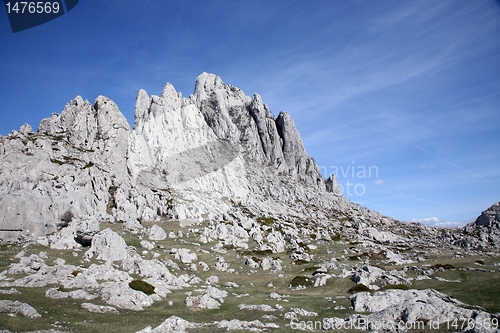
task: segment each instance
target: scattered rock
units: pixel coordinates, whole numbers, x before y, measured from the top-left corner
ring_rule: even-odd
[[[90,303],[82,303],[81,306],[84,309],[88,310],[89,312],[100,313],[104,313],[119,314],[119,311],[115,308],[111,306],[107,306],[97,305]]]
[[[470,320],[472,325],[476,320],[478,323],[491,322],[492,316],[479,309],[472,309],[465,304],[447,295],[432,289],[425,290],[395,290],[379,291],[372,294],[364,292],[359,293],[351,297],[351,302],[356,312],[373,312],[368,315],[355,314],[346,319],[332,318],[327,325],[329,329],[335,329],[335,325],[339,325],[353,323],[358,323],[363,322],[364,329],[375,330],[382,328],[380,327],[388,328],[387,331],[394,332],[403,330],[407,327],[417,324],[424,325],[429,322],[442,323],[456,321]]]
[[[276,311],[276,309],[269,305],[265,304],[257,305],[253,305],[239,304],[238,307],[241,310],[254,310],[258,311],[271,312]]]
[[[101,289],[100,291],[102,300],[108,304],[120,308],[133,310],[138,311],[142,310],[146,307],[151,306],[154,302],[153,298],[140,291],[133,290],[129,287],[128,283],[124,282],[106,282],[101,285]]]
[[[185,303],[188,308],[199,309],[218,309],[223,301],[224,303],[224,298],[228,296],[228,293],[211,286],[206,289],[206,290],[202,295],[196,296],[191,296],[187,297]]]
[[[125,259],[127,256],[127,246],[125,242],[121,236],[117,233],[108,228],[98,233],[93,237],[92,242],[91,248],[85,253],[85,258],[90,259],[95,256],[97,259],[107,261],[117,261]]]
[[[205,325],[190,322],[176,316],[172,316],[167,319],[161,324],[154,329],[149,326],[141,331],[135,333],[187,333],[186,329],[190,329],[199,328]]]
[[[360,268],[353,274],[351,279],[358,284],[362,284],[373,290],[377,290],[381,288],[373,283],[377,282],[383,285],[381,286],[388,285],[411,284],[411,282],[406,278],[406,274],[402,271],[393,270],[389,272],[383,270],[377,267],[372,266],[368,265],[365,265]]]
[[[140,245],[144,248],[149,249],[147,250],[151,250],[155,248],[154,244],[146,240],[141,240]]]
[[[21,292],[20,292],[16,289],[14,288],[12,288],[7,290],[3,289],[0,289],[0,294],[7,294],[11,295],[14,294],[21,294]]]
[[[183,248],[177,249],[178,248],[174,248],[170,250],[170,254],[173,254],[175,259],[179,260],[184,263],[186,264],[191,263],[198,260],[197,254],[192,252],[188,249]]]
[[[40,318],[41,316],[35,309],[28,304],[17,301],[4,300],[0,300],[0,313],[4,313],[10,315],[20,315],[31,318]]]
[[[223,320],[217,323],[217,328],[223,328],[227,330],[249,330],[259,332],[264,330],[261,329],[275,328],[279,328],[279,326],[273,323],[263,323],[258,320],[250,321],[242,321],[235,319],[229,321],[227,320]]]
[[[100,224],[96,216],[91,216],[84,219],[78,219],[71,222],[75,224],[76,233],[76,237],[81,245],[86,246],[90,246],[92,242],[92,237],[100,231]]]
[[[159,226],[155,224],[149,229],[148,234],[149,239],[152,240],[158,241],[166,239],[167,236],[165,230]]]

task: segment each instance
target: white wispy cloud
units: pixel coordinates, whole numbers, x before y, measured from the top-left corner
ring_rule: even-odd
[[[447,228],[452,228],[464,226],[467,223],[463,222],[445,221],[443,221],[436,217],[431,217],[427,218],[424,218],[412,219],[411,222],[418,222],[428,226]]]

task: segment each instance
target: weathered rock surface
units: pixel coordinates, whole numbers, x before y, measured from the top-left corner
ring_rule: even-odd
[[[170,250],[170,254],[173,254],[175,259],[179,260],[183,263],[188,264],[186,263],[191,263],[198,260],[196,253],[191,252],[189,249],[182,248],[178,249],[174,248]]]
[[[81,306],[84,309],[88,310],[89,312],[100,313],[106,313],[119,314],[119,311],[115,308],[111,306],[107,306],[97,305],[90,303],[82,303]]]
[[[106,282],[101,285],[101,291],[100,291],[102,300],[108,304],[116,307],[138,311],[142,310],[146,307],[151,306],[154,302],[153,298],[140,291],[133,290],[129,287],[128,283],[118,282]]]
[[[392,285],[411,284],[410,280],[406,279],[406,274],[402,271],[392,270],[388,272],[380,268],[368,265],[365,265],[356,270],[351,279],[358,284],[362,284],[368,287],[373,290],[378,290],[382,286],[388,285]]]
[[[135,333],[187,333],[186,329],[192,329],[202,327],[203,325],[187,321],[179,317],[175,316],[172,316],[167,319],[161,324],[154,329],[150,326],[140,331]]]
[[[111,306],[82,305],[87,311],[116,313],[116,308],[139,311],[164,298],[174,290],[188,287],[201,288],[187,293],[186,306],[192,310],[218,309],[229,293],[214,286],[222,285],[234,292],[231,297],[247,297],[253,286],[242,286],[226,280],[230,275],[253,274],[287,280],[289,271],[303,265],[295,290],[325,286],[331,278],[351,279],[375,289],[393,284],[410,284],[405,271],[386,271],[374,266],[373,261],[386,265],[403,265],[428,260],[427,251],[449,250],[448,254],[463,248],[476,253],[499,249],[499,204],[493,205],[473,223],[461,229],[446,230],[396,221],[352,203],[342,195],[334,175],[325,180],[314,161],[306,152],[299,134],[289,114],[281,111],[276,118],[257,94],[249,96],[212,74],[203,73],[197,79],[194,94],[185,99],[168,83],[158,97],[139,90],[136,102],[134,125],[132,130],[116,105],[101,95],[92,104],[79,97],[67,104],[62,112],[42,120],[36,132],[27,124],[5,137],[0,136],[0,230],[0,242],[33,241],[56,250],[72,250],[72,258],[49,261],[46,253],[15,256],[19,260],[0,273],[0,287],[47,288],[46,297],[90,300],[98,297]],[[490,316],[483,311],[470,309],[446,296],[433,291],[408,291],[390,290],[382,293],[355,295],[352,300],[355,309],[373,314],[352,315],[348,321],[360,317],[392,323],[403,318],[409,322],[417,317],[446,319],[445,313],[481,318]],[[288,319],[318,315],[312,311],[296,308],[286,312],[281,304],[240,304],[239,309],[271,312],[258,318],[268,320],[283,316]],[[178,332],[199,326],[172,316],[157,328],[145,328],[144,332]],[[227,320],[212,324],[228,329],[266,330],[277,326],[254,321]],[[133,277],[154,286],[154,294],[134,290],[129,285]],[[417,267],[415,280],[429,278],[435,271]],[[131,244],[140,244],[140,250],[126,244],[122,234],[114,231],[135,233],[124,238]],[[210,269],[223,272],[219,277],[199,274]],[[285,297],[272,292],[270,297],[277,302],[290,301]],[[169,221],[187,229],[171,231]],[[277,281],[267,282],[267,290],[277,287]],[[104,261],[87,267],[95,259]],[[116,223],[111,231],[106,225]],[[342,304],[333,309],[346,309]],[[331,253],[341,247],[341,253]]]
[[[224,83],[215,75],[204,73],[197,78],[194,95],[184,98],[168,83],[160,96],[149,96],[142,90],[138,93],[135,111],[134,130],[130,129],[127,122],[114,102],[100,95],[93,104],[78,97],[66,105],[63,111],[41,121],[35,133],[26,124],[20,131],[0,138],[0,228],[19,230],[2,233],[2,241],[34,239],[69,227],[63,241],[56,239],[49,242],[56,248],[70,248],[72,234],[83,245],[88,246],[98,230],[95,222],[122,221],[131,231],[142,232],[144,228],[137,221],[157,221],[165,217],[196,221],[201,219],[218,220],[237,203],[258,207],[263,212],[288,211],[291,207],[302,215],[308,211],[306,202],[313,198],[319,207],[349,210],[352,204],[337,193],[330,178],[328,189],[312,158],[306,153],[293,121],[287,113],[281,112],[276,119],[259,96],[248,97],[239,89]],[[236,229],[234,242],[238,246],[245,243],[247,233]],[[70,227],[73,219],[81,222]],[[284,188],[281,179],[288,179]]]
[[[478,217],[474,223],[478,226],[484,226],[489,227],[498,226],[500,223],[500,202],[496,203],[490,207],[486,210],[482,212],[482,214]]]
[[[155,224],[148,230],[148,236],[150,240],[164,240],[167,236],[165,230],[159,226]]]
[[[13,315],[20,315],[31,318],[38,318],[42,316],[32,307],[28,304],[17,301],[4,300],[0,300],[0,313],[3,313]]]
[[[483,212],[481,214],[475,221],[463,227],[460,235],[450,235],[454,243],[468,249],[487,249],[491,248],[500,249],[500,202],[494,204]]]
[[[111,261],[117,261],[125,259],[127,256],[127,246],[125,242],[121,236],[115,232],[108,228],[98,233],[93,237],[92,241],[92,245],[90,249],[85,253],[85,257],[89,259],[95,257],[100,260]]]
[[[273,323],[263,323],[259,320],[249,321],[243,321],[236,319],[231,320],[223,320],[217,323],[217,328],[224,328],[229,331],[232,330],[248,330],[258,332],[272,328],[279,328],[279,326]]]
[[[224,298],[228,296],[227,292],[216,288],[211,286],[209,286],[203,294],[198,296],[191,296],[187,297],[185,302],[187,307],[191,308],[204,309],[218,309],[223,302],[224,304]]]
[[[410,328],[420,327],[420,329],[426,329],[428,322],[444,324],[448,322],[468,320],[475,321],[482,326],[487,320],[490,324],[495,317],[479,309],[472,309],[467,305],[447,295],[432,289],[425,290],[391,290],[375,292],[374,294],[362,292],[351,297],[352,306],[356,312],[372,312],[367,315],[361,315],[355,314],[346,319],[332,318],[328,324],[326,329],[333,329],[350,326],[351,321],[357,328],[389,332],[395,332],[406,331]],[[486,332],[493,332],[496,330],[484,330]]]

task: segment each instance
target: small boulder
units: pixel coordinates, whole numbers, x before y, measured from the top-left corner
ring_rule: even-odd
[[[155,224],[149,229],[148,234],[148,238],[151,240],[156,240],[154,241],[162,240],[166,239],[167,235],[164,229],[159,226]]]

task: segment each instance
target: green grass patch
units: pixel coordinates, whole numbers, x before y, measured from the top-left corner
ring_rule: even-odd
[[[445,282],[434,280],[413,281],[413,288],[420,289],[432,288],[449,295],[467,304],[481,306],[491,313],[495,313],[500,312],[500,304],[498,301],[500,298],[500,290],[498,287],[500,284],[500,272],[494,272],[466,271],[462,270],[449,270],[447,271],[435,273],[435,275],[448,280],[459,280],[462,282]]]
[[[431,266],[431,269],[436,270],[442,269],[446,270],[450,270],[455,269],[455,266],[451,264],[438,264]]]
[[[388,290],[392,289],[405,290],[409,290],[410,288],[411,287],[405,284],[389,284],[382,287],[381,286],[381,290]]]

